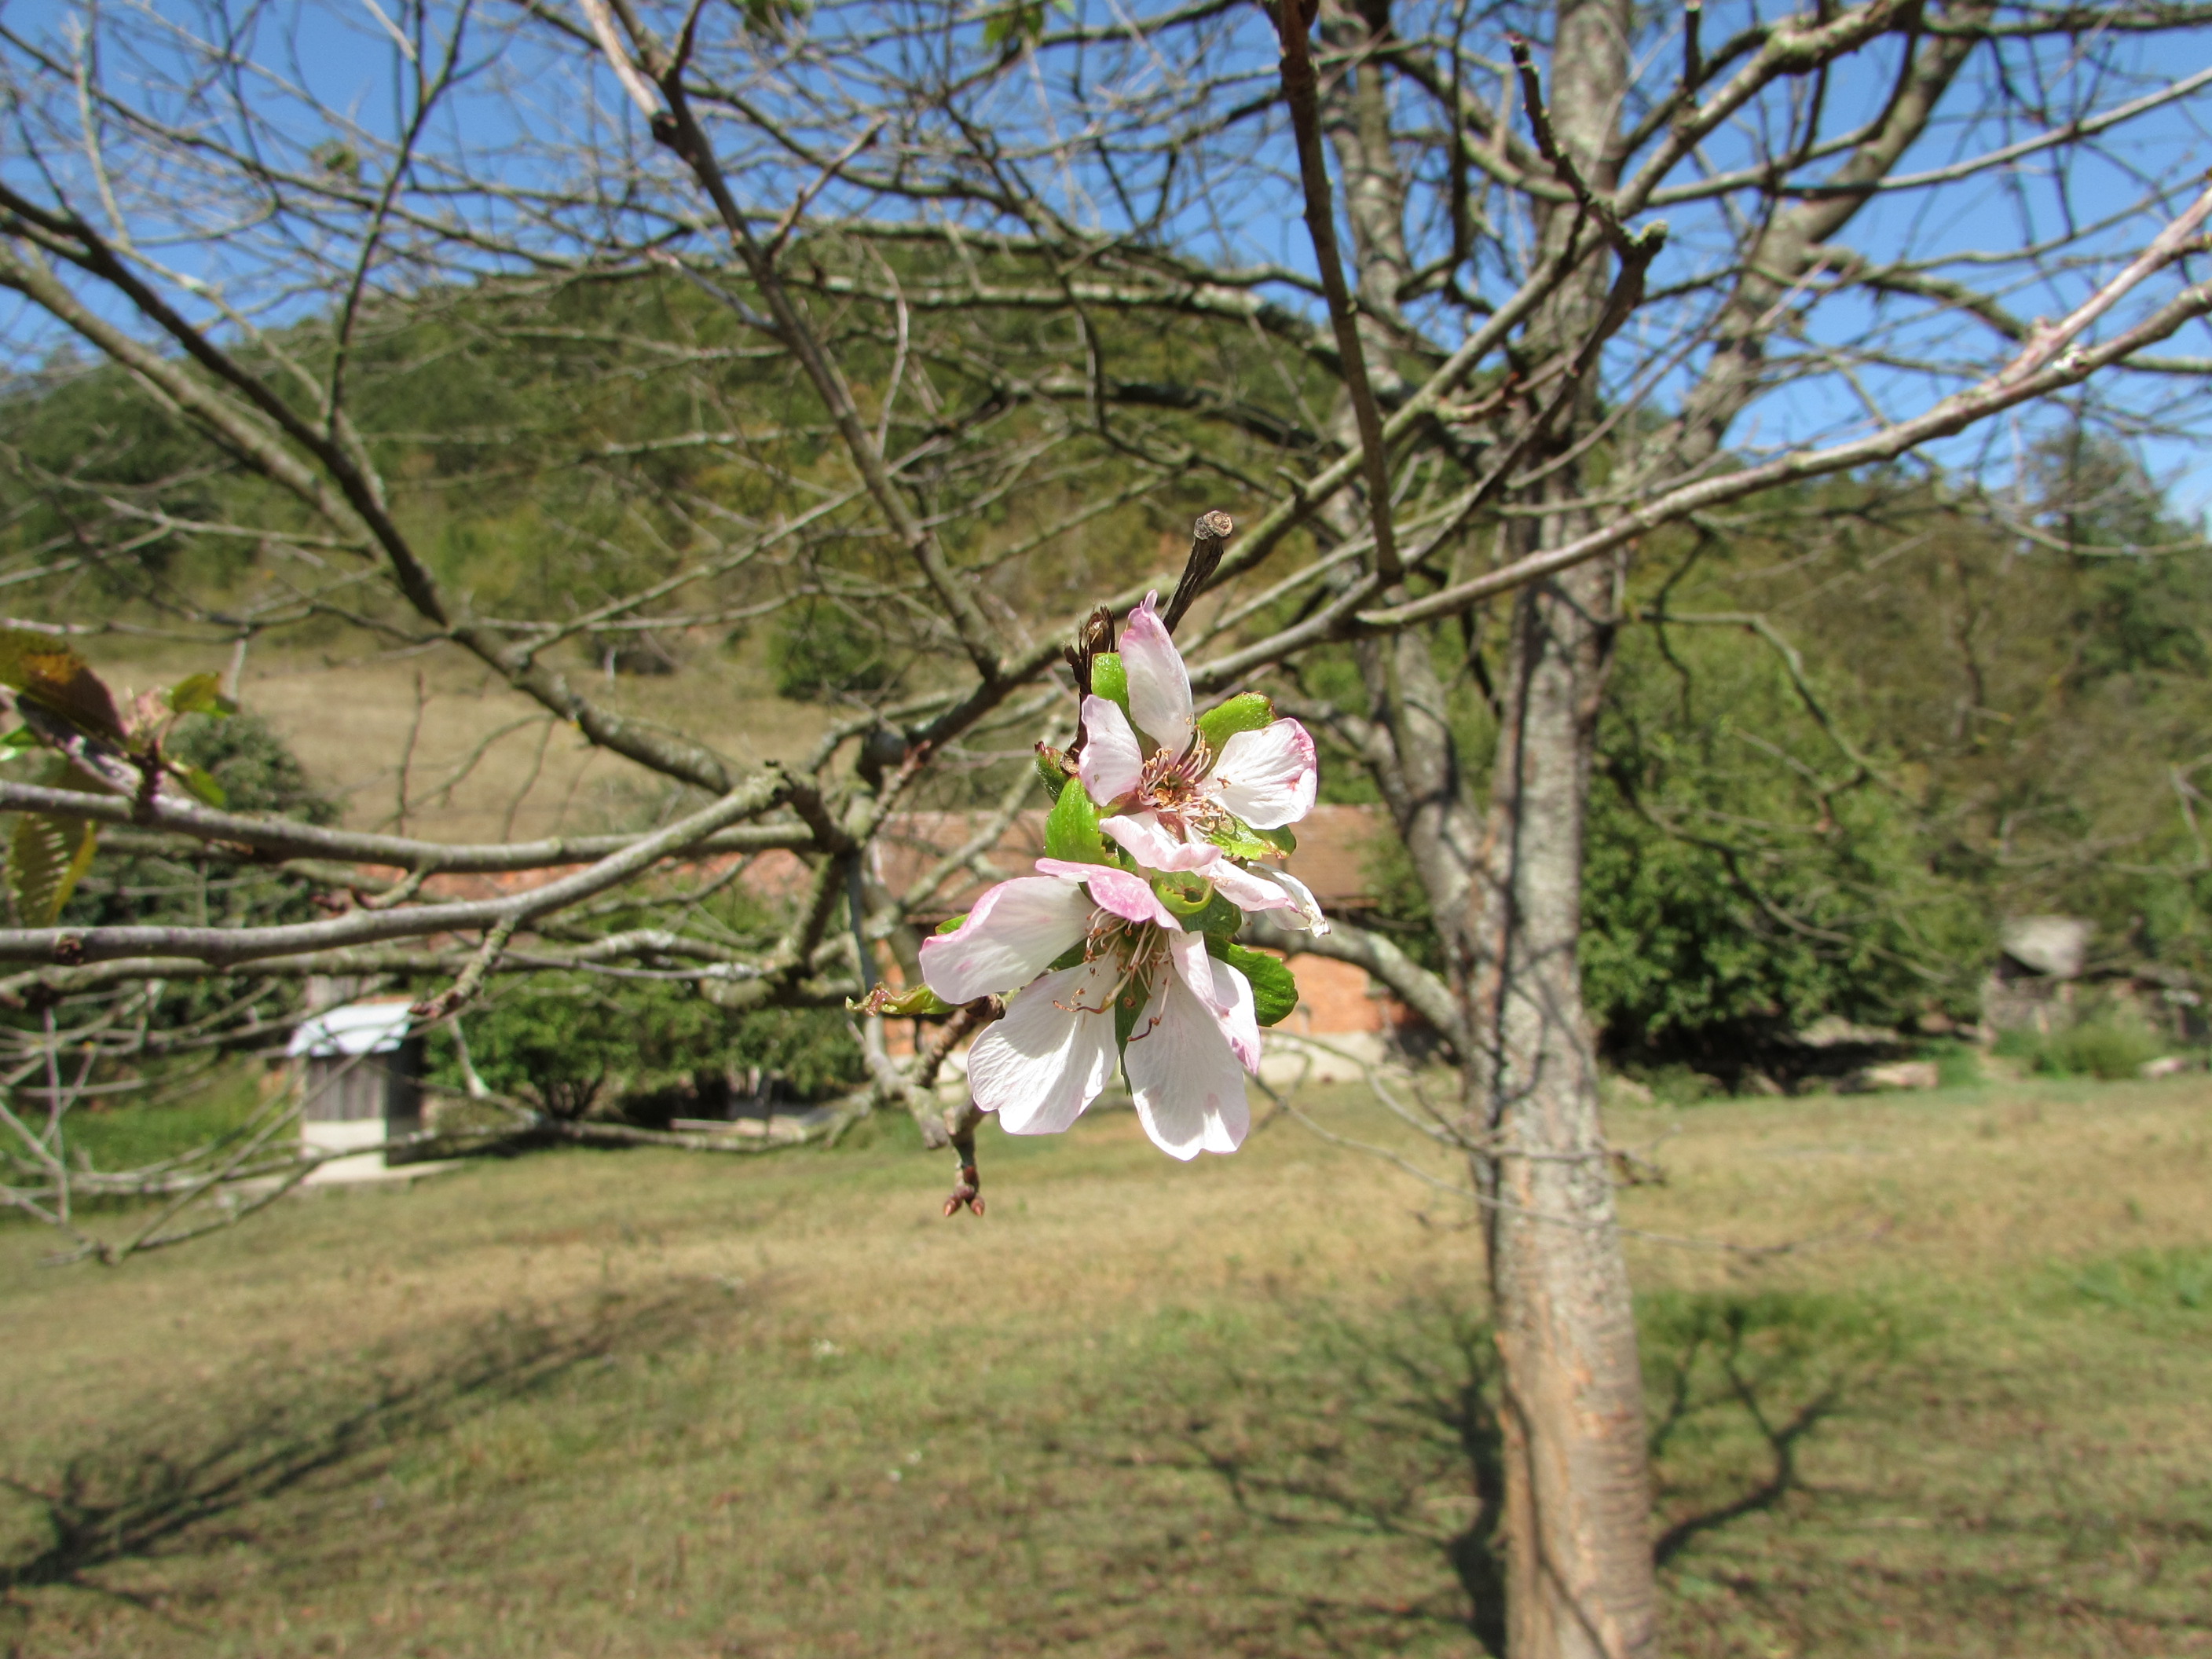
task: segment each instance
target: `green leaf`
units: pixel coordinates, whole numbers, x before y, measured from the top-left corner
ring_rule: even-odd
[[[1249,860],[1266,857],[1275,849],[1267,842],[1256,838],[1258,834],[1237,820],[1231,819],[1206,831],[1206,839],[1236,859]]]
[[[228,793],[217,780],[204,768],[192,763],[171,762],[168,768],[191,793],[205,804],[219,808],[228,805]]]
[[[1017,37],[1035,40],[1042,36],[1045,21],[1042,4],[1016,3],[989,16],[984,21],[983,41],[988,47],[996,47]]]
[[[1297,838],[1289,828],[1256,829],[1246,824],[1244,830],[1263,842],[1276,851],[1286,855],[1295,853],[1297,847]]]
[[[951,1012],[953,1007],[925,985],[895,993],[886,985],[879,982],[860,1000],[848,999],[845,1006],[850,1012],[881,1016],[910,1018],[939,1016]]]
[[[1087,942],[1079,940],[1047,965],[1046,972],[1060,971],[1081,965],[1086,959]]]
[[[1276,717],[1272,701],[1261,694],[1248,692],[1233,696],[1197,718],[1196,726],[1212,749],[1218,753],[1229,738],[1239,732],[1260,729],[1273,722]]]
[[[38,734],[27,726],[21,726],[0,735],[0,753],[11,757],[40,746]]]
[[[53,637],[24,629],[0,629],[0,683],[17,691],[25,698],[90,734],[120,742],[125,738],[111,691],[73,648]]]
[[[1063,787],[1073,774],[1063,751],[1040,744],[1035,760],[1036,773],[1048,796],[1056,802]]]
[[[968,921],[968,913],[962,913],[942,922],[933,930],[936,936],[948,934],[956,931]]]
[[[1232,937],[1242,928],[1245,917],[1243,909],[1217,892],[1205,908],[1193,920],[1187,922],[1187,927],[1208,935],[1210,939],[1224,939]]]
[[[1091,664],[1091,687],[1092,694],[1115,703],[1127,716],[1130,713],[1126,672],[1118,653],[1103,653],[1093,658]]]
[[[1044,826],[1047,856],[1072,862],[1101,865],[1112,863],[1100,831],[1098,813],[1079,779],[1067,779]]]
[[[222,692],[219,675],[204,672],[190,675],[168,690],[167,699],[171,709],[179,714],[204,714],[224,719],[238,712],[237,703]]]
[[[808,15],[811,6],[803,0],[742,0],[741,7],[748,25],[753,30],[781,39],[792,22]]]
[[[1295,978],[1285,963],[1271,955],[1228,943],[1217,952],[1222,960],[1244,975],[1253,991],[1256,1024],[1262,1027],[1276,1025],[1297,1006],[1298,993]]]
[[[10,846],[6,873],[17,922],[27,927],[51,927],[91,862],[95,850],[97,826],[92,821],[64,816],[27,812],[19,816]],[[57,757],[38,781],[43,787],[96,793],[92,786],[68,760]]]

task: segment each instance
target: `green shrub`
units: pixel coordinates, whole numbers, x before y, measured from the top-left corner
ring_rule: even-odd
[[[2142,1026],[2109,1018],[2081,1023],[2044,1038],[2033,1059],[2037,1069],[2060,1075],[2091,1076],[2109,1080],[2132,1078],[2142,1063],[2158,1056],[2165,1047],[2156,1036]]]
[[[574,1120],[623,1105],[624,1097],[678,1094],[731,1072],[757,1067],[802,1097],[814,1097],[859,1079],[863,1065],[846,1018],[837,1011],[814,1009],[724,1010],[685,986],[654,981],[612,981],[586,975],[547,974],[510,987],[463,1017],[471,1060],[488,1088],[526,1100],[555,1119]],[[458,1093],[463,1081],[449,1035],[434,1031],[427,1054],[432,1082]]]
[[[63,912],[61,924],[72,928],[173,925],[241,927],[295,924],[321,919],[312,881],[221,850],[178,847],[177,851],[119,852],[106,842]],[[181,721],[166,744],[166,753],[208,770],[222,787],[231,811],[280,815],[318,825],[334,823],[341,815],[337,802],[318,788],[278,733],[256,714],[242,714],[222,720],[195,715]],[[156,1031],[192,1027],[234,1006],[242,986],[217,979],[184,977],[166,982],[149,1014]],[[256,992],[261,1021],[279,1027],[300,1005],[301,987],[296,977],[262,981]]]
[[[66,1121],[70,1157],[85,1158],[94,1168],[111,1170],[135,1169],[185,1155],[241,1129],[263,1104],[261,1070],[251,1065],[230,1065],[182,1098],[161,1103],[141,1103],[126,1096],[119,1102],[71,1110]]]
[[[246,711],[226,719],[191,718],[180,723],[165,747],[173,757],[204,768],[224,789],[226,808],[233,811],[276,813],[320,826],[336,823],[341,814],[337,802],[314,785],[300,762],[273,728],[258,714]]]

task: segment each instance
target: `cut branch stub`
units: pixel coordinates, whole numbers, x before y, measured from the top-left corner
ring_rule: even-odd
[[[1162,617],[1163,623],[1171,634],[1206,585],[1218,565],[1226,543],[1236,529],[1235,519],[1224,510],[1212,509],[1200,515],[1194,525],[1192,544],[1182,575]]]

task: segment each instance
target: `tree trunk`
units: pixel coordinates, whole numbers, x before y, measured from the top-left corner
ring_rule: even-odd
[[[1572,570],[1518,599],[1499,695],[1500,733],[1486,815],[1468,796],[1429,636],[1413,632],[1357,647],[1370,701],[1363,750],[1437,916],[1449,976],[1462,995],[1467,1120],[1478,1136],[1476,1180],[1486,1200],[1492,1313],[1502,1360],[1506,1638],[1510,1659],[1644,1659],[1656,1651],[1656,1601],[1641,1380],[1627,1274],[1614,1220],[1593,1051],[1583,1018],[1577,961],[1583,831],[1596,717],[1609,663],[1622,562],[1611,561]],[[1389,27],[1384,0],[1332,0],[1322,10],[1324,33],[1355,65],[1324,83],[1322,123],[1338,158],[1364,303],[1358,322],[1372,373],[1389,380],[1396,293],[1407,267],[1400,228],[1404,210],[1381,80],[1358,56]],[[1619,118],[1632,18],[1626,0],[1558,0],[1547,118],[1584,176],[1606,190],[1617,182]],[[1601,410],[1588,387],[1542,444],[1558,465],[1529,506],[1558,505],[1537,520],[1519,520],[1516,552],[1559,543],[1589,527],[1570,451]],[[1594,256],[1534,320],[1523,346],[1530,362],[1574,352],[1600,323],[1611,262]],[[1541,220],[1545,255],[1587,226],[1571,205]],[[1339,537],[1357,534],[1360,510],[1348,495],[1322,509]],[[1339,438],[1352,438],[1349,407],[1339,401]]]
[[[1484,1133],[1475,1175],[1484,1197],[1493,1320],[1502,1364],[1508,1648],[1510,1659],[1620,1659],[1656,1653],[1656,1602],[1641,1380],[1628,1278],[1614,1217],[1593,1051],[1583,1016],[1577,965],[1581,869],[1594,726],[1609,660],[1619,565],[1600,562],[1522,594],[1516,607],[1478,926],[1489,946],[1474,982],[1470,1024],[1480,1049],[1468,1066],[1469,1118]]]
[[[1468,981],[1468,1121],[1479,1133],[1475,1178],[1484,1197],[1492,1316],[1501,1364],[1509,1656],[1512,1659],[1643,1659],[1656,1652],[1656,1593],[1641,1377],[1629,1282],[1615,1218],[1593,1046],[1583,1012],[1578,965],[1583,857],[1596,720],[1610,663],[1625,559],[1608,559],[1568,572],[1517,597],[1499,695],[1500,724],[1488,819],[1469,918],[1474,971]],[[1563,145],[1601,190],[1613,187],[1629,18],[1618,0],[1559,0],[1548,112]],[[1569,352],[1595,327],[1603,306],[1606,262],[1594,260],[1535,329],[1547,349]],[[1553,546],[1588,528],[1588,514],[1565,505],[1583,493],[1579,469],[1567,465],[1541,490],[1559,509],[1522,522],[1521,542]],[[1589,390],[1548,446],[1561,456],[1600,410]],[[1558,212],[1545,228],[1547,240],[1568,234],[1571,216]]]

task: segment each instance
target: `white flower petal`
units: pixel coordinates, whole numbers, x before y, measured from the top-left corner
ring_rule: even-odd
[[[1206,872],[1218,893],[1247,912],[1291,908],[1295,902],[1288,893],[1267,878],[1273,872],[1246,869],[1224,860]]]
[[[1291,925],[1300,927],[1317,935],[1328,934],[1331,926],[1322,911],[1316,896],[1304,883],[1286,872],[1262,867],[1254,872],[1281,885],[1292,897],[1297,918]]]
[[[1169,941],[1176,971],[1214,1017],[1233,1054],[1247,1072],[1257,1072],[1261,1056],[1261,1042],[1254,999],[1248,979],[1238,970],[1207,953],[1203,936],[1187,933]]]
[[[1084,937],[1092,904],[1079,885],[1049,876],[1012,879],[986,890],[958,930],[924,940],[919,951],[924,981],[937,995],[953,1005],[1023,986]]]
[[[1176,1158],[1188,1161],[1202,1150],[1227,1152],[1238,1147],[1250,1126],[1243,1068],[1224,1037],[1218,1016],[1201,1003],[1179,974],[1165,974],[1127,1044],[1124,1058],[1141,1125],[1155,1145]]]
[[[1291,892],[1297,902],[1297,909],[1306,927],[1316,935],[1324,935],[1330,932],[1331,925],[1322,910],[1316,896],[1303,882],[1285,871],[1270,870],[1267,873]]]
[[[1317,784],[1316,751],[1311,738],[1298,721],[1285,718],[1258,730],[1235,733],[1224,744],[1208,778],[1211,791],[1224,807],[1249,825],[1260,829],[1278,829],[1302,819],[1315,803]]]
[[[1081,714],[1086,742],[1079,762],[1079,775],[1091,799],[1103,807],[1135,791],[1142,779],[1143,755],[1139,740],[1120,706],[1092,695],[1085,699]]]
[[[1186,667],[1156,611],[1157,594],[1150,594],[1127,620],[1119,650],[1127,679],[1131,714],[1139,728],[1160,749],[1178,756],[1189,745],[1193,733],[1193,703]]]
[[[1101,831],[1119,844],[1147,869],[1164,872],[1199,870],[1209,872],[1222,859],[1218,849],[1206,843],[1185,842],[1170,833],[1150,811],[1102,818]]]
[[[1004,1016],[975,1041],[969,1053],[967,1078],[978,1108],[998,1113],[1002,1128],[1013,1134],[1058,1133],[1067,1129],[1105,1086],[1112,1073],[1115,1048],[1109,998],[1120,967],[1104,958],[1043,976],[1015,998]]]

